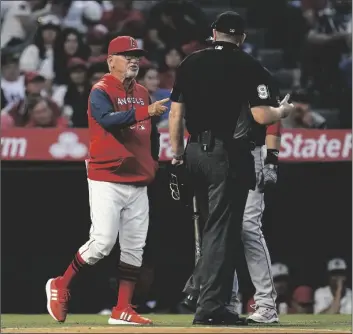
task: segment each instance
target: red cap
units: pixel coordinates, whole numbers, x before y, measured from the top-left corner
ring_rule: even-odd
[[[139,53],[142,57],[146,53],[144,49],[138,48],[138,46],[137,41],[133,38],[129,36],[119,36],[112,40],[111,41],[108,48],[108,55],[120,54],[123,53],[130,52]]]
[[[293,294],[293,300],[299,303],[303,303],[304,304],[313,302],[313,291],[311,287],[307,286],[300,286],[296,288]]]
[[[45,78],[43,76],[36,72],[26,72],[25,75],[25,84],[27,84],[31,82],[40,81],[45,81]]]

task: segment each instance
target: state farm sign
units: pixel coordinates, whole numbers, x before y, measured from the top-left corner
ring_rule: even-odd
[[[25,157],[27,149],[27,142],[26,138],[22,137],[2,137],[1,140],[1,157],[4,158],[13,158],[13,159]]]
[[[1,146],[1,158],[4,160],[29,160],[38,161],[42,160],[71,161],[84,161],[87,157],[87,153],[89,145],[89,134],[87,129],[33,129],[15,128],[2,131]],[[351,161],[352,157],[352,133],[347,130],[312,130],[297,129],[282,131],[281,149],[279,157],[282,162],[319,162],[342,161]],[[169,134],[167,129],[160,129],[160,161],[166,161],[171,160],[172,156]],[[187,133],[184,138],[185,146],[187,141]]]
[[[297,130],[290,132],[283,132],[281,139],[281,148],[279,158],[285,161],[326,161],[351,160],[352,154],[352,133],[338,130],[325,131],[315,130]]]
[[[280,160],[286,162],[314,162],[321,161],[325,162],[334,161],[349,161],[352,157],[352,133],[346,130],[314,130],[296,129],[294,130],[286,130],[282,132],[281,143],[281,148],[279,156]],[[169,160],[172,158],[172,154],[169,137],[169,133],[167,131],[161,132],[160,141],[160,160]],[[185,136],[185,146],[187,141]]]

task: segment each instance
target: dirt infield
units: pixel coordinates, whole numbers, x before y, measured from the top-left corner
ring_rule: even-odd
[[[1,332],[4,333],[141,333],[139,334],[147,333],[205,333],[223,333],[246,334],[263,334],[267,333],[294,334],[302,334],[306,333],[317,334],[345,334],[350,333],[350,331],[334,330],[310,329],[288,328],[280,328],[276,327],[270,328],[257,328],[245,327],[241,328],[219,327],[125,327],[118,326],[114,327],[71,327],[49,328],[2,328]]]

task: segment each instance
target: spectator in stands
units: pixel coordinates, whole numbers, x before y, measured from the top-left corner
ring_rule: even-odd
[[[109,72],[108,70],[108,66],[106,61],[99,61],[97,62],[92,62],[89,66],[87,74],[89,84],[91,87],[101,79],[103,75],[104,75]]]
[[[5,8],[7,9],[4,15],[1,30],[1,49],[9,45],[19,44],[24,43],[34,30],[36,21],[39,17],[49,13],[52,5],[49,3],[43,8],[44,1],[36,0],[34,1],[1,1],[1,7],[3,7],[3,3],[6,2]]]
[[[209,24],[202,10],[198,7],[194,3],[182,0],[163,0],[152,7],[149,13],[149,17],[147,23],[147,35],[145,39],[145,48],[153,54],[158,55],[158,51],[166,49],[167,46],[171,41],[179,47],[192,41],[203,41],[208,37],[209,31]]]
[[[99,23],[102,18],[103,14],[103,9],[100,3],[96,1],[92,1],[88,0],[82,1],[74,0],[76,1],[72,1],[65,17],[63,20],[63,26],[66,28],[73,28],[77,29],[80,33],[84,34],[88,32],[92,27]]]
[[[327,128],[327,126],[325,118],[317,112],[312,110],[309,102],[309,98],[305,94],[299,93],[294,93],[292,96],[292,101],[296,108],[295,112],[294,112],[287,118],[282,120],[282,124],[283,128],[298,128],[319,129],[323,129]]]
[[[55,84],[59,85],[68,84],[69,80],[69,76],[67,70],[68,64],[71,58],[80,58],[86,60],[89,56],[89,50],[87,46],[83,42],[82,36],[76,29],[72,28],[67,28],[63,30],[61,37],[57,39],[54,50],[53,75]]]
[[[290,310],[291,300],[289,280],[289,271],[288,267],[284,264],[280,263],[273,263],[272,266],[273,282],[274,280],[275,289],[277,293],[277,297],[276,301],[277,309],[278,314],[288,314]],[[252,297],[247,304],[247,312],[250,313],[254,311],[253,307],[256,303]]]
[[[60,20],[57,16],[51,15],[47,15],[40,18],[38,28],[34,38],[33,43],[27,46],[23,51],[20,58],[20,69],[25,72],[30,71],[38,71],[40,74],[49,79],[52,79],[52,69],[49,68],[49,73],[44,73],[48,70],[48,66],[42,67],[45,62],[53,63],[54,52],[53,48],[56,40],[57,39],[61,29],[61,24]]]
[[[5,130],[13,127],[14,125],[14,121],[12,117],[9,114],[5,113],[0,115],[0,126],[1,130]]]
[[[67,120],[59,114],[54,111],[50,106],[46,98],[39,95],[30,95],[28,99],[28,104],[27,104],[25,113],[28,117],[27,121],[25,125],[26,128],[34,128],[41,127],[39,128],[58,127],[67,127]]]
[[[183,45],[181,49],[182,49],[182,51],[185,55],[186,56],[191,54],[192,53],[205,48],[208,47],[208,41],[206,40],[202,42],[198,41],[192,41],[188,43]]]
[[[98,57],[107,52],[108,51],[104,49],[107,43],[107,35],[108,31],[106,27],[102,25],[96,25],[91,31],[87,33],[86,38],[86,42],[90,50],[90,56],[93,57]]]
[[[78,128],[84,128],[88,127],[87,111],[88,105],[88,99],[90,92],[91,87],[87,79],[87,63],[83,60],[79,58],[72,58],[68,65],[69,79],[70,79],[65,92],[63,102],[63,114],[69,121],[70,126]]]
[[[19,101],[24,98],[25,94],[24,81],[24,76],[20,72],[19,65],[19,61],[18,57],[11,55],[2,55],[1,60],[1,70],[2,74],[1,79],[1,109],[3,109],[9,104],[17,103]]]
[[[51,9],[51,13],[59,17],[61,21],[65,18],[71,5],[72,0],[51,0],[51,5],[52,3]]]
[[[38,94],[44,96],[46,95],[45,88],[45,77],[41,75],[37,72],[27,72],[25,75],[25,87],[26,95],[31,94]]]
[[[314,305],[313,296],[313,290],[311,287],[307,286],[299,286],[294,290],[291,303],[291,308],[289,312],[287,313],[304,314],[312,314],[313,312],[313,303]]]
[[[152,65],[147,66],[143,67],[141,66],[137,77],[137,81],[147,89],[150,95],[152,102],[166,98],[170,97],[170,90],[161,88],[159,87],[160,82],[159,75],[157,67]],[[169,108],[164,114],[159,117],[159,126],[168,127],[168,118],[170,107],[170,101],[165,105]]]
[[[37,73],[35,72],[27,72],[25,75],[25,97],[15,103],[11,104],[3,110],[3,114],[5,111],[13,120],[14,126],[20,127],[25,125],[28,120],[28,116],[26,108],[28,101],[29,97],[38,95],[46,97],[45,84],[45,78]],[[60,114],[60,110],[55,102],[49,98],[47,98],[47,102],[52,110],[58,115]]]
[[[173,87],[175,79],[175,75],[176,69],[179,65],[185,56],[181,49],[172,45],[165,50],[163,62],[161,66],[160,73],[160,88],[171,90]]]
[[[343,21],[342,17],[328,0],[321,1],[321,7],[308,8],[304,14],[310,27],[305,44],[303,48],[303,59],[301,69],[302,73],[301,82],[301,86],[307,88],[311,91],[318,91],[321,95],[321,102],[327,107],[337,106],[341,91],[341,80],[339,66],[342,54],[348,51],[347,41],[349,34],[346,30],[345,22]]]
[[[314,306],[314,314],[351,314],[352,310],[352,291],[347,286],[347,266],[345,261],[340,258],[334,258],[327,263],[328,279],[329,285],[316,290],[314,296],[315,303]]]
[[[141,39],[143,34],[143,30],[145,21],[144,16],[142,12],[133,8],[133,0],[115,0],[113,1],[105,1],[111,4],[109,6],[105,5],[105,10],[103,15],[102,22],[108,29],[109,31],[123,35],[134,36],[134,38]]]
[[[352,129],[352,55],[351,51],[352,45],[352,18],[347,25],[347,33],[349,33],[349,37],[347,41],[348,46],[350,51],[341,61],[340,66],[340,70],[343,82],[342,83],[342,95],[340,101],[340,124],[341,128]]]
[[[343,59],[340,64],[340,71],[341,71],[344,82],[344,85],[350,89],[352,88],[352,58],[350,55],[350,57]]]

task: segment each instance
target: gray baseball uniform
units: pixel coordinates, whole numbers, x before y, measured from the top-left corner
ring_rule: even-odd
[[[247,262],[248,268],[252,282],[256,290],[254,297],[256,305],[274,309],[276,306],[275,302],[277,295],[274,287],[271,269],[271,261],[267,246],[261,229],[262,225],[262,218],[265,206],[264,199],[264,194],[259,191],[258,186],[254,191],[250,189],[244,213],[242,231],[242,237],[244,248],[245,257]],[[264,165],[265,153],[265,146],[257,146],[253,151],[256,171],[258,179]],[[183,292],[193,296],[197,297],[199,293],[199,285],[196,278],[193,274],[189,279],[186,284]],[[238,281],[236,272],[235,272],[233,288],[230,304],[228,308],[233,311],[237,311],[239,302],[238,297]],[[198,270],[196,266],[194,273]]]

